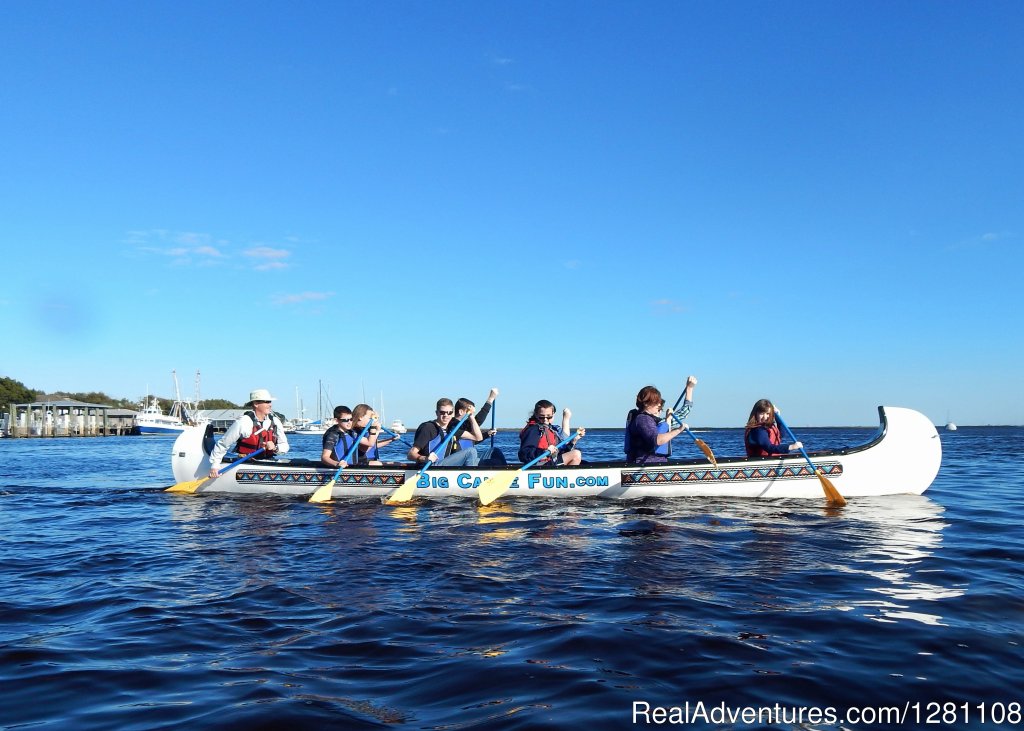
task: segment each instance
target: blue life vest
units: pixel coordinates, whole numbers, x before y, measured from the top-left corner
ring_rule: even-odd
[[[464,450],[472,448],[476,448],[475,447],[477,443],[473,440],[469,438],[460,435],[460,436],[457,440],[459,450]],[[462,434],[468,433],[468,430],[462,432]],[[470,416],[469,418],[475,418]]]
[[[335,448],[335,453],[338,460],[346,460],[348,453],[357,439],[358,434],[349,430],[339,430],[339,440]],[[358,447],[350,459],[350,464],[358,463],[359,460]]]
[[[428,442],[426,454],[436,453],[436,450],[445,439],[447,435],[436,422],[434,424],[438,431],[438,434]],[[444,459],[459,448],[458,441],[454,439],[450,441],[445,450],[445,454],[437,454],[438,460]]]

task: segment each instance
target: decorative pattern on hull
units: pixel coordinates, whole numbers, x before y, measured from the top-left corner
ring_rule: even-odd
[[[326,484],[335,473],[314,471],[304,472],[291,471],[287,472],[239,468],[235,474],[235,481],[240,485],[267,484],[281,485],[286,484],[316,487]],[[405,472],[385,472],[369,474],[351,474],[343,472],[336,479],[336,484],[369,487],[398,487],[405,481]]]
[[[622,486],[676,483],[709,482],[720,483],[740,483],[751,480],[807,478],[816,476],[807,464],[800,465],[747,467],[741,468],[667,468],[659,471],[649,467],[642,471],[622,472]],[[842,475],[843,471],[842,465],[837,462],[822,462],[814,465],[822,470],[826,477],[836,477]]]

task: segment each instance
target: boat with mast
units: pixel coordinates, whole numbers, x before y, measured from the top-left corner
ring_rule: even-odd
[[[175,398],[167,414],[163,414],[158,397],[147,394],[141,405],[141,411],[135,415],[135,430],[142,435],[178,435],[188,426],[198,425],[201,421],[198,414],[200,372],[196,371],[195,394],[193,402],[182,400],[176,370],[171,370],[175,392]]]
[[[293,422],[294,428],[290,433],[301,435],[322,435],[327,431],[330,426],[330,419],[324,420],[324,394],[322,381],[318,381],[318,394],[317,417],[316,421],[305,418],[305,412],[298,394],[298,387],[296,387],[297,411],[299,415]]]

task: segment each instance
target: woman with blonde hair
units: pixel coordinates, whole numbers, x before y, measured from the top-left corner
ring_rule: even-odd
[[[379,424],[375,424],[368,429],[357,447],[358,457],[355,463],[362,464],[380,465],[379,448],[396,441],[397,437],[382,437],[380,433],[381,429]],[[366,404],[358,404],[352,411],[353,420],[352,431],[359,435],[369,422],[377,416],[372,407]]]

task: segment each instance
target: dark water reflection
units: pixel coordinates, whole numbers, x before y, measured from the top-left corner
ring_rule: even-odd
[[[166,495],[168,441],[131,439],[0,442],[0,670],[4,691],[0,725],[33,728],[322,727],[499,728],[630,727],[632,703],[833,706],[936,701],[1017,701],[1021,678],[1021,482],[1010,455],[1024,429],[964,429],[944,436],[943,469],[928,496],[857,499],[838,511],[812,501],[746,501],[718,499],[611,501],[512,500],[481,508],[466,501],[428,501],[396,508],[369,501],[339,501],[318,507],[293,499]],[[821,430],[813,438],[856,443],[871,430]],[[724,455],[735,432],[708,432],[701,437]],[[614,453],[617,435],[594,434],[588,447]]]

